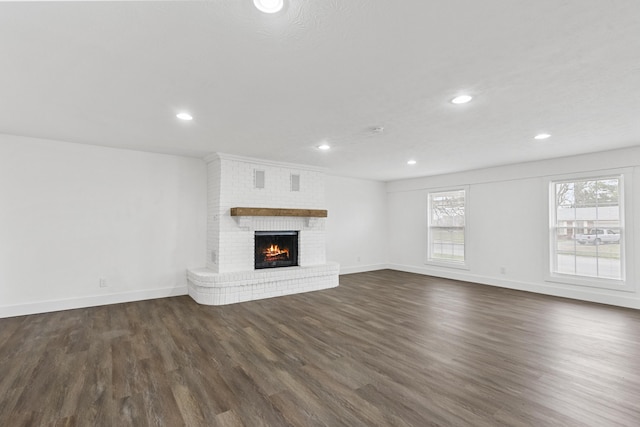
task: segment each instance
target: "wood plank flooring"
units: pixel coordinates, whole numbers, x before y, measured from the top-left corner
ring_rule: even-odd
[[[200,306],[186,296],[37,315],[0,319],[0,426],[498,426],[640,426],[640,312],[612,307],[388,270],[342,276],[336,289],[218,307]]]

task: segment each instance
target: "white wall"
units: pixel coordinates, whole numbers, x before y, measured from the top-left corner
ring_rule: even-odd
[[[186,270],[206,265],[206,168],[203,160],[172,156],[0,135],[0,317],[174,295],[186,293]],[[389,268],[574,298],[640,308],[640,285],[632,293],[545,283],[546,215],[543,180],[546,176],[623,167],[634,167],[633,200],[634,215],[626,220],[628,226],[640,213],[640,146],[636,148],[431,177],[386,183],[327,175],[325,179],[325,206],[329,212],[326,227],[327,260],[340,262],[341,274]],[[426,191],[454,185],[470,185],[468,271],[425,266],[426,218]],[[640,226],[636,226],[631,247],[640,248]],[[640,266],[639,251],[634,251],[629,262]],[[99,287],[99,278],[106,278],[108,288]],[[637,285],[639,267],[634,278]]]
[[[0,135],[0,317],[180,294],[186,294],[186,269],[205,265],[206,198],[206,174],[204,160],[11,136]],[[99,287],[99,278],[105,278],[107,287]]]
[[[326,206],[328,210],[327,229],[327,260],[339,262],[341,274],[345,274],[386,268],[388,240],[387,227],[387,197],[385,184],[382,182],[349,178],[327,175],[325,180],[326,192]]]
[[[638,270],[629,278],[634,288],[633,292],[601,289],[560,284],[545,281],[546,266],[545,253],[547,245],[548,215],[546,201],[545,177],[575,173],[627,167],[633,168],[632,205],[634,214],[626,218],[627,227],[632,229],[633,241],[627,241],[628,259],[632,266],[640,265],[639,251],[633,251],[640,246],[640,225],[635,225],[640,211],[640,147],[627,149],[445,175],[397,181],[387,183],[390,251],[389,268],[480,283],[636,308],[640,308],[640,296],[638,282]],[[426,198],[429,190],[469,184],[467,257],[469,266],[468,270],[426,265]],[[505,268],[505,274],[501,274],[501,268]]]

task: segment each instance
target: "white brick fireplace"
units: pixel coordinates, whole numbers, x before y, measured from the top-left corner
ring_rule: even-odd
[[[326,261],[325,248],[325,218],[316,216],[275,216],[291,211],[297,215],[324,209],[324,172],[317,168],[272,162],[216,153],[207,157],[208,193],[207,248],[207,266],[203,268],[188,271],[188,281],[189,295],[200,304],[220,305],[329,288],[338,286],[339,264]],[[256,231],[298,231],[298,266],[261,269],[254,269],[254,235]],[[231,215],[231,209],[242,207],[282,209],[273,215]]]

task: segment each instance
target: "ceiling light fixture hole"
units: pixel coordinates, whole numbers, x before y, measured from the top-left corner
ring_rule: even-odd
[[[256,8],[265,13],[269,13],[270,14],[279,12],[283,8],[284,0],[254,0],[254,4]]]
[[[451,102],[454,104],[464,104],[470,102],[473,98],[472,96],[468,95],[459,95],[452,99]]]

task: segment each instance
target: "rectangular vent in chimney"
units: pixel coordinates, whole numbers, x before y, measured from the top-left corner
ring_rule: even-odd
[[[264,189],[265,187],[265,172],[264,170],[260,170],[254,169],[254,188],[259,189]]]
[[[300,175],[298,174],[291,174],[291,191],[300,191]]]

